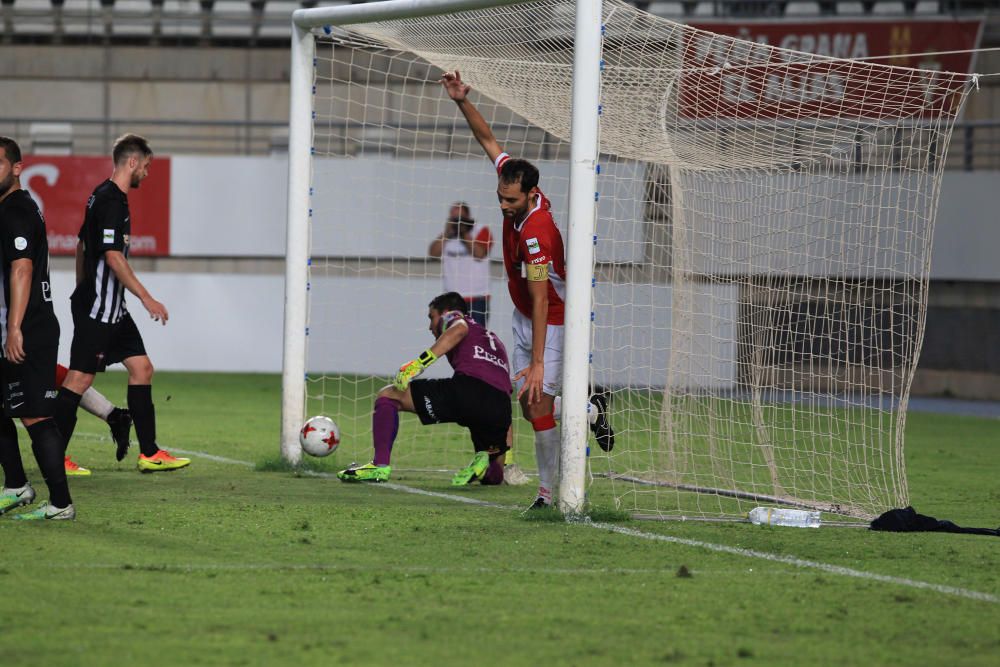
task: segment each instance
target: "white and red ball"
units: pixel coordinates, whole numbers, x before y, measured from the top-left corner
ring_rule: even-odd
[[[303,450],[308,454],[318,457],[324,457],[333,453],[338,447],[340,443],[340,430],[333,420],[325,416],[316,416],[307,420],[301,429],[299,440]]]

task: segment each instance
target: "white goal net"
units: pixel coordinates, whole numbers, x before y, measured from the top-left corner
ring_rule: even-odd
[[[649,516],[736,517],[759,503],[780,503],[865,518],[908,502],[903,446],[907,399],[922,340],[936,208],[952,125],[974,80],[971,75],[909,69],[788,51],[708,33],[647,14],[616,0],[604,1],[596,243],[593,273],[592,382],[609,389],[617,444],[609,454],[590,447],[590,499]],[[307,410],[337,419],[345,438],[338,463],[367,460],[371,446],[370,412],[374,393],[405,362],[427,347],[426,305],[441,289],[440,264],[426,255],[429,242],[441,232],[452,201],[468,202],[473,217],[500,238],[495,172],[437,82],[443,70],[459,70],[505,151],[536,162],[556,220],[565,231],[572,86],[574,4],[567,0],[547,0],[447,14],[317,29],[314,72]],[[419,474],[460,468],[473,453],[465,433],[457,427],[424,427],[405,419],[393,456],[394,468]],[[511,348],[510,310],[497,242],[492,252],[491,327]],[[521,428],[514,459],[531,469],[530,430]],[[450,371],[442,360],[434,369],[439,376]]]

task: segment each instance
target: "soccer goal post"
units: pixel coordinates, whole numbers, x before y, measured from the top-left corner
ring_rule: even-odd
[[[758,503],[806,507],[864,520],[908,501],[904,454],[906,409],[923,337],[937,206],[953,125],[976,78],[972,74],[913,69],[796,52],[707,32],[645,13],[624,2],[396,0],[295,11],[292,57],[282,455],[293,463],[300,459],[297,432],[306,414],[326,413],[341,425],[343,463],[370,456],[372,398],[402,363],[420,351],[428,301],[441,291],[441,266],[427,251],[453,202],[467,203],[477,223],[500,235],[495,172],[437,81],[444,71],[459,70],[503,148],[540,166],[542,188],[567,241],[567,309],[561,425],[563,432],[561,506],[579,512],[585,500],[657,517],[740,517]],[[455,471],[471,456],[467,433],[456,427],[421,428],[404,416],[392,466],[423,476]],[[600,387],[609,398],[617,443],[609,453],[587,446],[587,393]],[[498,247],[490,257],[490,326],[511,349],[509,301]],[[514,459],[529,471],[534,466],[531,430],[515,418]],[[426,376],[448,374],[441,361]]]
[[[315,153],[312,129],[315,116],[315,82],[310,82],[315,70],[315,29],[332,33],[333,27],[435,16],[518,4],[524,0],[392,0],[356,6],[299,10],[294,13],[291,76],[285,333],[281,448],[284,459],[296,465],[302,457],[297,435],[304,418],[306,365],[305,339],[307,334],[310,251],[308,241],[308,225],[313,212],[308,203],[312,196],[311,163]],[[584,509],[585,497],[587,418],[593,246],[591,239],[594,230],[600,64],[601,0],[580,0],[577,4],[573,71],[572,118],[568,205],[569,229],[567,251],[573,261],[568,264],[565,330],[562,426],[562,483],[560,487],[560,505],[564,512],[579,513]]]

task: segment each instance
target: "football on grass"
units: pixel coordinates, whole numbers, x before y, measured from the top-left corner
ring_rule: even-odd
[[[324,457],[334,452],[340,444],[340,434],[339,429],[335,422],[326,416],[315,416],[306,421],[300,432],[300,444],[305,452],[315,457]]]

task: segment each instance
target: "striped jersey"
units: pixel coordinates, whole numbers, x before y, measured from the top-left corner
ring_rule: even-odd
[[[78,236],[83,245],[83,276],[72,296],[74,307],[87,313],[92,319],[109,324],[118,323],[127,312],[124,300],[124,287],[106,262],[105,253],[109,251],[118,251],[128,258],[130,238],[130,219],[127,196],[110,178],[96,187],[88,201],[84,220]]]

